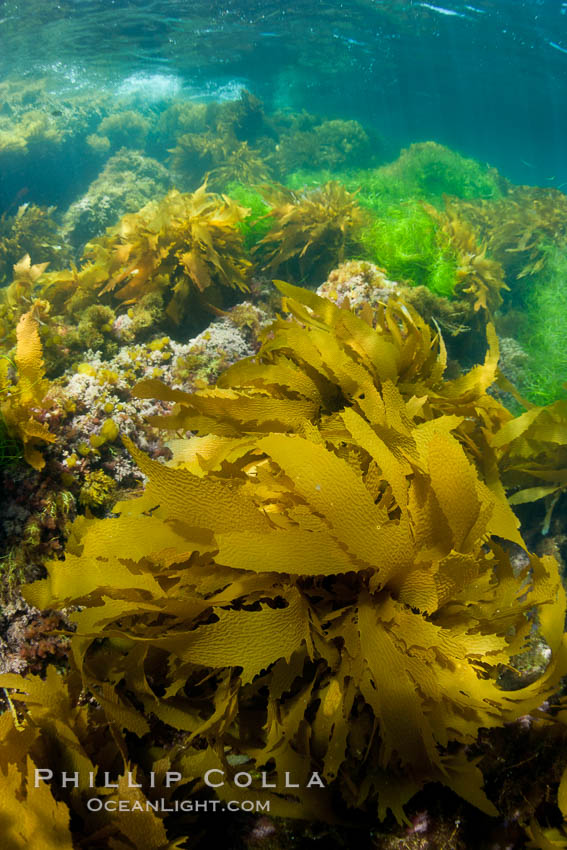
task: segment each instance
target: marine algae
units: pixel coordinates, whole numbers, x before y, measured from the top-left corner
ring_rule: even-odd
[[[369,198],[375,196],[377,203],[386,200],[422,199],[437,205],[442,204],[444,195],[457,196],[464,199],[485,198],[496,199],[500,197],[506,181],[501,178],[496,169],[483,165],[471,158],[464,157],[455,151],[433,141],[413,143],[406,149],[402,150],[398,158],[392,162],[382,166],[369,174],[361,190],[362,195]]]
[[[203,292],[215,284],[247,291],[247,274],[252,264],[244,255],[241,236],[237,226],[246,214],[246,209],[240,207],[225,196],[218,196],[207,192],[204,184],[192,194],[185,196],[173,189],[160,203],[151,202],[135,214],[126,214],[117,227],[88,245],[85,254],[95,264],[106,264],[108,279],[99,294],[112,292],[117,299],[124,301],[134,300],[152,290],[173,289],[166,311],[171,320],[178,321],[185,311],[189,292]]]
[[[247,281],[252,264],[246,255],[239,226],[248,211],[227,197],[208,192],[204,183],[192,194],[183,194],[173,189],[162,200],[150,202],[137,212],[124,215],[116,226],[108,229],[106,235],[92,240],[85,248],[83,266],[46,274],[42,280],[41,294],[53,304],[53,313],[79,317],[93,303],[99,301],[125,306],[139,303],[153,293],[163,296],[166,301],[165,312],[170,321],[178,323],[191,312],[191,305],[207,291],[225,288],[248,291]]]
[[[38,470],[43,468],[45,461],[38,448],[38,444],[54,442],[56,438],[47,425],[38,418],[36,410],[46,406],[45,398],[48,388],[48,383],[45,379],[41,344],[38,331],[38,324],[34,315],[35,311],[31,310],[21,316],[16,330],[17,340],[15,359],[17,382],[11,380],[9,374],[10,361],[6,358],[0,358],[0,414],[8,435],[22,443],[24,458],[31,466]]]
[[[529,284],[521,295],[521,312],[516,313],[513,334],[526,354],[525,367],[520,370],[517,380],[519,390],[534,404],[545,405],[567,396],[565,385],[567,373],[567,325],[565,321],[565,300],[567,296],[567,250],[551,245],[540,245],[541,256],[545,261],[543,268],[528,278]]]
[[[510,186],[501,199],[467,201],[453,198],[446,201],[447,211],[467,220],[488,249],[489,255],[504,267],[510,284],[536,273],[545,267],[548,255],[544,249],[549,242],[564,247],[567,237],[567,199],[564,193],[557,189],[526,186]]]
[[[494,259],[487,257],[488,244],[479,245],[473,229],[464,218],[460,218],[449,204],[445,212],[439,212],[432,205],[424,204],[425,208],[433,218],[437,220],[448,243],[455,253],[457,266],[454,293],[457,297],[463,297],[472,304],[474,311],[484,310],[491,314],[502,304],[502,291],[508,289],[504,276],[504,271],[500,263]]]
[[[29,305],[34,302],[34,309],[46,308],[50,305],[41,304],[37,302],[37,288],[38,282],[48,266],[47,262],[32,265],[30,255],[26,254],[13,267],[13,279],[9,286],[0,289],[0,341],[4,350],[9,351],[15,342],[15,332],[19,320],[29,309]]]
[[[271,275],[276,271],[289,273],[298,282],[308,275],[322,282],[330,270],[345,259],[346,250],[356,244],[364,217],[355,197],[336,181],[330,181],[320,187],[298,191],[288,189],[282,186],[265,187],[263,195],[270,207],[269,215],[273,223],[271,228],[254,249],[265,271]]]
[[[503,424],[490,439],[491,445],[498,455],[498,463],[504,483],[510,493],[509,501],[513,506],[545,499],[546,513],[542,533],[548,534],[553,510],[558,500],[567,488],[567,401],[562,400],[543,407],[532,406],[521,415]]]
[[[146,848],[150,850],[173,850],[186,840],[169,841],[162,820],[150,809],[146,809],[146,794],[127,780],[127,771],[136,776],[136,768],[126,761],[119,720],[110,721],[105,711],[107,705],[118,706],[118,701],[109,689],[97,696],[98,702],[81,700],[81,677],[76,671],[63,677],[50,665],[45,677],[8,674],[0,675],[0,688],[10,689],[9,710],[0,715],[0,751],[2,755],[3,800],[9,801],[9,806],[2,806],[3,840],[5,848],[37,847],[37,836],[41,835],[41,850],[72,850],[78,837],[88,835],[90,848]],[[53,770],[54,765],[79,776],[79,787],[68,785],[54,796],[48,782],[40,781],[36,784],[36,772]],[[104,807],[98,812],[86,806],[95,793],[107,800],[127,800],[139,809],[116,818]],[[115,789],[89,788],[89,774],[97,775],[99,770],[121,776]],[[147,727],[141,719],[135,727],[137,735],[143,735]],[[159,788],[159,795],[168,799],[175,789]]]
[[[422,202],[418,200],[407,200],[401,203],[384,206],[363,230],[361,240],[367,255],[372,261],[384,267],[392,278],[416,286],[423,285],[440,296],[453,296],[457,280],[457,257],[449,237],[440,226],[438,221],[428,213]]]
[[[31,255],[35,263],[65,264],[69,257],[69,252],[58,231],[58,226],[53,217],[56,207],[40,207],[34,204],[21,204],[13,216],[3,214],[0,218],[0,286],[10,281],[14,266],[26,255]]]
[[[512,542],[524,548],[517,521],[505,499],[491,453],[483,460],[488,435],[511,416],[485,392],[496,372],[497,350],[492,328],[485,362],[454,381],[444,381],[444,343],[411,309],[395,301],[374,313],[367,309],[360,318],[307,291],[279,283],[291,321],[280,318],[266,334],[259,354],[228,369],[215,387],[189,395],[146,380],[138,392],[177,402],[173,415],[160,423],[174,430],[189,428],[198,436],[170,441],[174,459],[167,465],[151,460],[127,440],[127,446],[149,481],[143,496],[116,504],[112,519],[78,518],[64,560],[48,564],[49,578],[24,588],[27,600],[40,608],[73,606],[72,666],[116,729],[143,736],[150,715],[185,734],[179,765],[220,765],[232,776],[230,756],[249,757],[251,766],[281,780],[287,771],[303,786],[315,767],[329,786],[327,791],[269,792],[273,814],[330,818],[339,796],[349,808],[373,808],[381,819],[390,811],[403,822],[405,805],[426,782],[439,781],[487,813],[498,813],[482,789],[483,776],[465,751],[480,729],[500,726],[534,709],[556,689],[567,668],[567,647],[563,633],[565,597],[555,560],[526,554],[524,567],[512,566],[507,550]],[[535,628],[549,648],[550,663],[537,680],[517,690],[503,690],[498,673],[527,647]],[[247,799],[267,799],[260,786],[245,789]],[[14,676],[0,685],[25,689]]]

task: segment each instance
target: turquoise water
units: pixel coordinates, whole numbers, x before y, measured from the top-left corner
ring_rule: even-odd
[[[7,0],[0,4],[0,847],[100,850],[168,850],[197,847],[344,850],[550,850],[567,847],[566,637],[567,477],[567,3],[544,0],[293,2]]]
[[[469,155],[492,163],[514,182],[558,186],[567,181],[564,157],[565,112],[563,107],[567,88],[567,7],[558,0],[434,3],[387,0],[372,2],[220,3],[214,2],[63,2],[3,2],[0,29],[0,76],[30,79],[46,77],[54,102],[78,91],[102,90],[109,101],[130,91],[142,102],[158,105],[169,99],[233,99],[244,86],[262,98],[269,109],[287,107],[358,120],[382,133],[394,147],[431,138]]]

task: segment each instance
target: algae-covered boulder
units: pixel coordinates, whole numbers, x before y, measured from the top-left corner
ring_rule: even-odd
[[[167,169],[156,160],[145,156],[141,153],[123,148],[110,158],[97,178],[93,181],[84,195],[70,206],[64,217],[63,230],[65,235],[77,251],[90,239],[103,233],[106,228],[114,223],[126,213],[136,211],[142,207],[150,200],[165,195],[170,187],[170,179]]]

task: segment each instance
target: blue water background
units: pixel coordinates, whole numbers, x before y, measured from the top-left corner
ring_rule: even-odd
[[[110,99],[134,91],[142,104],[157,104],[172,98],[205,99],[234,99],[244,86],[263,99],[268,109],[284,107],[307,110],[329,117],[355,118],[374,128],[388,140],[393,151],[412,142],[433,139],[493,165],[514,182],[567,188],[567,3],[549,0],[480,0],[445,2],[402,2],[398,0],[362,0],[347,2],[296,0],[292,3],[203,0],[104,0],[62,0],[56,3],[34,0],[8,0],[0,5],[0,77],[47,77],[55,100],[81,88],[103,89]],[[75,163],[77,182],[87,185],[92,176]]]

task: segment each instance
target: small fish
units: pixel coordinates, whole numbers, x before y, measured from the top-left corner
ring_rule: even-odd
[[[565,48],[552,41],[550,41],[547,43],[555,49],[565,54],[567,54],[567,48]]]
[[[463,15],[455,10],[452,10],[441,7],[435,6],[428,3],[422,2],[418,4],[423,7],[447,16],[451,16],[464,17]]]

